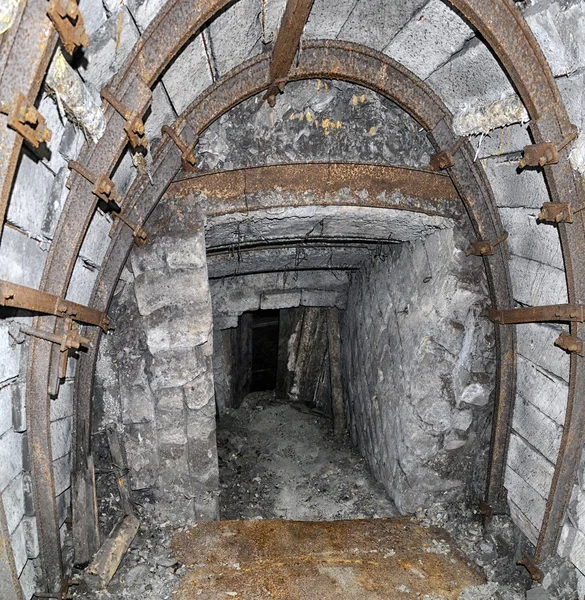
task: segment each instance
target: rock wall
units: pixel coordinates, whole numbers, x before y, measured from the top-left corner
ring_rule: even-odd
[[[170,200],[159,205],[148,222],[148,245],[133,250],[111,310],[112,319],[119,324],[115,334],[105,338],[101,346],[96,376],[94,427],[100,433],[109,422],[117,423],[127,453],[131,489],[156,500],[156,509],[167,520],[184,523],[192,519],[217,519],[218,469],[215,436],[215,413],[212,356],[212,320],[203,231],[204,215],[201,207],[194,203],[179,212]]]
[[[421,240],[390,248],[384,256],[374,259],[352,277],[341,332],[348,425],[352,438],[402,513],[409,513],[434,501],[481,496],[484,486],[494,381],[493,331],[490,322],[479,316],[487,301],[485,276],[480,258],[466,258],[463,251],[467,243],[457,229],[446,229]]]

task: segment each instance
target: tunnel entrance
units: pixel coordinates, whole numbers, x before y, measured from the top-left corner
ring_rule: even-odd
[[[276,386],[277,375],[279,327],[280,319],[278,310],[266,310],[253,313],[252,320],[252,365],[251,392],[270,390],[274,390]]]

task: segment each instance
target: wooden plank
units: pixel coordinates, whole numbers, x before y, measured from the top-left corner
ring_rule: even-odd
[[[112,462],[113,469],[116,477],[121,500],[121,505],[124,515],[129,515],[134,513],[130,498],[128,476],[128,469],[126,459],[122,447],[116,426],[115,424],[109,424],[106,428],[106,433],[108,440]]]
[[[534,489],[511,468],[507,466],[504,485],[508,492],[508,497],[509,503],[514,503],[518,509],[537,531],[539,531],[542,523],[546,502]],[[521,521],[515,521],[520,527]]]
[[[96,554],[92,562],[88,567],[84,575],[84,580],[90,589],[96,590],[105,588],[111,580],[119,566],[120,562],[127,551],[139,528],[139,520],[133,515],[128,515],[121,520]]]
[[[332,403],[332,408],[334,424],[334,431],[336,435],[342,436],[346,429],[346,421],[342,377],[341,343],[338,311],[335,307],[327,310],[327,327],[329,351],[329,361],[331,385]]]

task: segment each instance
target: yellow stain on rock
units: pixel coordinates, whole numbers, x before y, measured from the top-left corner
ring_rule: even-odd
[[[368,134],[369,135],[374,135],[376,133],[377,129],[377,127],[373,126],[369,129]]]
[[[307,122],[311,123],[313,121],[313,117],[310,111],[307,111],[305,117],[307,121]]]

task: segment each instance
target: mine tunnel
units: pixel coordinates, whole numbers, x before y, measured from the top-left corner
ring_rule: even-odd
[[[585,496],[581,453],[585,432],[585,269],[585,184],[585,1],[579,0],[130,0],[3,0],[0,17],[0,599],[44,598],[309,599],[573,600],[585,598]]]

